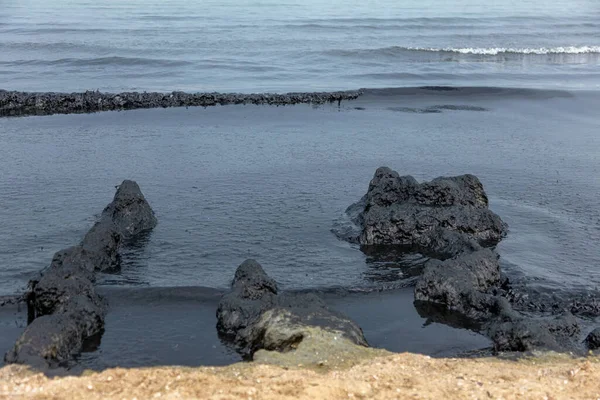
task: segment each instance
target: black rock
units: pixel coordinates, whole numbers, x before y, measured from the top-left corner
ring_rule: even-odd
[[[512,314],[496,320],[491,321],[487,330],[487,335],[491,338],[494,343],[494,350],[497,352],[511,352],[513,351],[522,352],[534,350],[547,350],[562,351],[573,350],[577,347],[574,342],[580,330],[578,323],[574,317],[569,312],[557,317],[537,318],[528,318],[514,312]]]
[[[358,98],[362,93],[358,91],[273,94],[198,93],[170,92],[172,93],[144,92],[103,93],[98,91],[89,91],[77,93],[55,93],[49,92],[35,93],[0,90],[0,116],[48,115],[53,114],[89,113],[102,111],[127,110],[146,108],[186,107],[195,106],[204,107],[231,104],[249,104],[280,105],[337,103],[338,105],[344,100],[352,100]]]
[[[19,338],[13,348],[6,353],[5,358],[6,363],[26,364],[37,368],[44,369],[48,367],[56,367],[68,360],[72,355],[82,347],[83,339],[83,335],[78,325],[77,320],[66,314],[55,314],[44,316],[37,318],[26,328],[24,332]]]
[[[314,294],[302,293],[280,293],[275,283],[255,260],[247,260],[237,268],[232,285],[232,290],[223,296],[217,310],[217,329],[221,337],[233,343],[237,351],[244,356],[251,358],[254,353],[260,349],[282,351],[291,350],[310,334],[310,329],[319,329],[338,334],[357,345],[368,346],[360,327],[343,315],[328,309],[323,300]]]
[[[83,343],[86,339],[103,331],[107,305],[104,299],[96,293],[94,286],[96,271],[109,271],[119,267],[120,261],[119,251],[121,243],[153,228],[156,224],[155,216],[136,183],[132,181],[124,181],[118,190],[113,201],[105,208],[99,221],[88,231],[80,245],[63,250],[56,253],[49,267],[42,271],[37,279],[30,281],[31,292],[27,295],[30,324],[12,349],[5,355],[5,360],[10,363],[23,363],[41,367],[56,366],[67,360],[73,355],[81,351]]]
[[[596,350],[600,348],[600,328],[596,328],[591,332],[588,335],[585,340],[585,343],[590,350]]]
[[[236,269],[231,291],[223,296],[218,306],[217,313],[217,329],[220,335],[235,340],[237,337],[241,348],[246,345],[242,337],[238,337],[240,332],[253,322],[266,310],[273,307],[278,291],[277,284],[268,276],[257,262],[253,260],[246,260]]]
[[[467,252],[446,261],[432,260],[427,263],[422,276],[417,282],[415,289],[415,300],[443,305],[449,310],[458,312],[475,319],[489,318],[496,308],[497,300],[486,292],[500,284],[500,270],[497,253],[489,249],[483,249],[473,252]]]
[[[104,210],[102,214],[102,218],[107,218],[114,223],[114,228],[121,237],[126,240],[136,236],[143,232],[153,229],[157,224],[157,220],[152,209],[145,198],[136,182],[129,180],[125,180],[118,188],[113,200]]]
[[[482,245],[494,244],[506,235],[507,227],[498,216],[488,209],[488,199],[480,181],[473,174],[454,177],[442,177],[420,184],[412,176],[402,176],[386,167],[380,167],[370,183],[367,194],[357,203],[348,208],[347,213],[360,228],[358,242],[362,245],[393,245],[416,246],[445,253],[457,254],[456,250],[448,251],[439,244],[447,242],[446,247],[462,247],[472,239]],[[445,231],[455,232],[460,235],[446,235]],[[460,242],[455,246],[454,241]]]
[[[37,317],[25,330],[11,350],[6,353],[5,362],[12,363],[27,364],[38,368],[57,367],[69,360],[72,356],[80,352],[85,339],[98,333],[102,332],[107,306],[103,299],[94,293],[94,296],[86,295],[70,297],[67,302],[63,303],[50,314]]]
[[[38,281],[32,283],[32,291],[30,295],[29,307],[34,309],[28,312],[34,319],[16,343],[13,349],[6,354],[5,359],[7,363],[22,363],[40,367],[51,367],[59,365],[81,350],[82,343],[85,339],[102,331],[107,307],[105,300],[95,292],[93,283],[95,279],[94,272],[98,259],[96,254],[88,252],[78,245],[56,253],[50,266],[43,271]]]
[[[507,280],[501,276],[498,254],[490,248],[501,240],[507,232],[507,226],[499,217],[488,209],[488,199],[480,181],[472,175],[436,179],[420,184],[410,176],[399,176],[395,171],[382,167],[377,170],[366,195],[357,203],[350,206],[346,212],[358,229],[338,229],[338,237],[362,244],[361,249],[368,254],[371,247],[380,252],[386,250],[392,256],[400,251],[421,253],[432,258],[425,263],[422,276],[418,279],[415,288],[415,306],[421,315],[431,320],[469,329],[485,334],[493,340],[495,351],[526,351],[538,349],[567,350],[579,351],[580,345],[577,341],[580,326],[570,312],[559,316],[534,317],[515,311],[510,301],[520,305],[527,300],[515,295]],[[565,309],[593,313],[596,307],[594,303],[584,307],[573,304],[569,307],[546,307],[539,310],[556,312]]]
[[[96,222],[92,228],[88,231],[80,245],[83,250],[84,250],[94,258],[95,271],[106,271],[117,270],[120,266],[120,260],[119,248],[121,241],[121,235],[118,233],[114,223],[108,218],[101,218],[100,221]]]
[[[33,302],[36,316],[48,315],[54,313],[58,308],[67,303],[75,296],[84,296],[90,298],[94,303],[98,301],[93,285],[95,278],[94,271],[97,260],[96,255],[85,250],[79,246],[75,246],[56,253],[50,266],[41,273],[41,278],[33,285]]]

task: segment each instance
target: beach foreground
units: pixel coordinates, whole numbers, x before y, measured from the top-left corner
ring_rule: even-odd
[[[59,398],[82,399],[206,398],[217,399],[241,398],[258,399],[308,398],[312,399],[401,398],[438,399],[442,398],[465,399],[510,399],[514,398],[557,399],[600,399],[600,361],[597,357],[573,359],[565,355],[542,355],[517,361],[489,358],[473,359],[435,358],[407,353],[381,356],[381,351],[373,351],[372,355],[358,360],[352,365],[326,365],[314,368],[285,367],[253,363],[240,363],[225,367],[182,368],[170,367],[131,369],[109,369],[99,373],[85,373],[79,377],[50,378],[21,366],[8,366],[0,370],[0,398],[31,398],[40,399]]]

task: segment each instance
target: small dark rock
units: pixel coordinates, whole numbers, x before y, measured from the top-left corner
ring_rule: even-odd
[[[585,340],[585,343],[590,350],[596,350],[600,348],[600,328],[596,328],[591,332],[588,335]]]
[[[116,231],[126,240],[136,236],[143,232],[153,229],[157,224],[157,220],[152,209],[145,198],[136,182],[129,180],[125,180],[118,188],[113,200],[104,210],[102,216],[107,218],[113,221]]]
[[[527,318],[515,313],[508,318],[492,321],[489,326],[487,333],[494,343],[494,350],[498,352],[544,350],[564,351],[574,348],[573,340],[579,332],[579,325],[573,316],[568,313],[558,317],[538,318]]]
[[[117,231],[114,223],[109,218],[103,218],[95,223],[85,236],[80,246],[87,252],[93,254],[95,269],[98,271],[106,271],[115,270],[120,267],[120,259],[119,248],[121,241],[121,236]]]
[[[91,298],[96,297],[93,286],[95,277],[93,273],[96,259],[95,254],[90,253],[78,246],[63,250],[56,253],[50,266],[42,272],[38,282],[33,285],[33,301],[35,309],[35,315],[40,316],[52,314],[62,305],[68,303],[71,298],[77,296],[85,296]]]
[[[237,351],[246,357],[251,357],[257,351],[262,349],[266,350],[289,351],[299,344],[308,333],[309,329],[321,329],[336,333],[356,344],[368,346],[360,328],[345,316],[328,309],[323,300],[314,294],[294,293],[280,293],[275,283],[255,260],[246,260],[236,271],[231,291],[223,296],[217,310],[217,329],[221,337],[233,343]]]
[[[467,252],[446,261],[432,260],[427,263],[422,277],[418,280],[415,290],[415,300],[444,305],[449,310],[458,312],[475,319],[480,319],[489,317],[497,302],[495,298],[485,293],[490,289],[499,285],[500,281],[500,271],[497,254],[489,249],[482,249],[475,252]]]

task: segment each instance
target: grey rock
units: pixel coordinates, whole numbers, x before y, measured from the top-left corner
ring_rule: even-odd
[[[247,338],[249,351],[252,354],[259,350],[264,350],[286,352],[294,349],[306,338],[312,335],[312,330],[319,329],[333,333],[339,333],[340,338],[345,338],[355,345],[368,346],[360,327],[343,315],[327,309],[324,305],[308,307],[304,306],[294,306],[290,308],[279,305],[262,313],[256,322],[250,325],[241,334]],[[302,299],[296,299],[303,303]]]
[[[232,285],[232,290],[223,296],[217,310],[217,329],[221,337],[233,343],[237,351],[249,358],[258,350],[268,350],[287,351],[293,348],[315,329],[320,329],[338,334],[356,345],[368,346],[362,330],[353,322],[346,317],[327,308],[323,300],[314,294],[304,293],[280,293],[275,283],[255,260],[247,260],[237,268]]]
[[[589,333],[585,340],[585,343],[590,350],[596,350],[600,348],[600,328],[596,328],[591,332]]]

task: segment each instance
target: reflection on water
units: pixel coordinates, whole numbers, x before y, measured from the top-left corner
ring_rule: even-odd
[[[367,255],[366,262],[367,268],[364,275],[366,281],[384,284],[394,282],[399,287],[412,286],[421,274],[425,264],[430,258],[418,253],[412,252],[408,249],[401,248],[387,249],[372,247],[363,247],[361,250]]]

